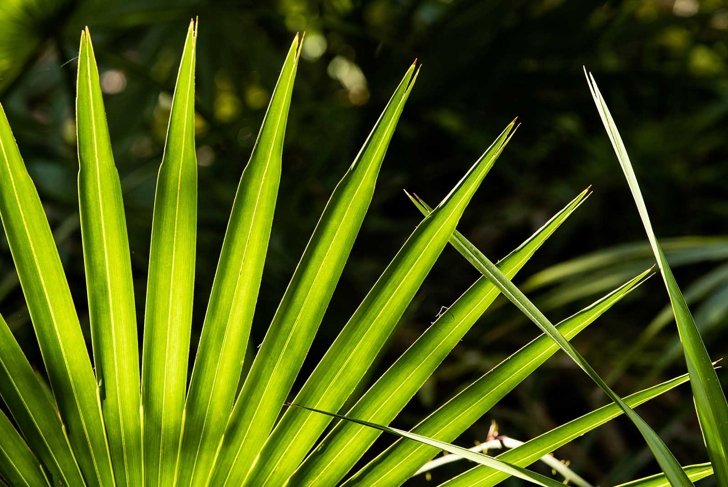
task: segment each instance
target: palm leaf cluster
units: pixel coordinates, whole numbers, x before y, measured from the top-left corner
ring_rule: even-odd
[[[398,485],[419,473],[442,449],[478,464],[445,485],[493,485],[512,475],[539,485],[562,485],[550,477],[525,469],[544,455],[624,413],[638,428],[664,472],[636,483],[640,485],[684,485],[715,472],[722,483],[728,479],[726,402],[712,365],[650,225],[629,160],[593,79],[590,85],[633,191],[673,305],[690,373],[621,399],[569,342],[651,274],[649,269],[626,281],[584,309],[555,326],[510,280],[590,193],[585,189],[509,255],[495,265],[455,229],[471,198],[514,134],[515,122],[509,124],[435,208],[413,194],[411,198],[423,217],[297,392],[293,388],[335,290],[373,196],[380,167],[420,68],[410,65],[356,157],[335,188],[293,274],[249,370],[242,372],[271,232],[282,169],[284,137],[302,39],[297,35],[288,51],[252,153],[239,182],[192,367],[189,362],[194,294],[197,200],[194,89],[196,22],[191,22],[182,55],[155,196],[141,354],[122,192],[113,157],[89,29],[82,32],[78,64],[76,113],[79,167],[79,206],[93,354],[88,353],[78,315],[40,199],[20,155],[4,112],[0,112],[0,214],[45,365],[45,376],[36,373],[5,322],[0,318],[0,394],[6,407],[0,415],[0,473],[10,485],[367,485]],[[607,394],[612,403],[494,457],[450,444],[488,412],[495,404],[561,348]],[[408,432],[389,426],[444,359],[501,293],[510,300],[544,333],[466,387]],[[434,264],[449,242],[483,275],[366,389],[367,374]],[[682,468],[663,442],[632,408],[690,380],[711,463]],[[383,431],[400,437],[367,463],[361,461]]]

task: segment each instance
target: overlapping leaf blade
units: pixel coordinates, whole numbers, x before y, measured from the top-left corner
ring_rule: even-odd
[[[549,431],[525,443],[518,447],[500,454],[497,458],[514,465],[525,467],[537,461],[540,457],[556,450],[566,444],[624,413],[616,404],[612,403],[595,410]],[[448,487],[483,487],[497,485],[509,476],[490,468],[482,468],[476,467],[442,484]],[[689,380],[687,374],[678,377],[633,394],[624,398],[625,403],[633,408],[659,396]]]
[[[0,470],[5,481],[14,486],[20,486],[35,487],[45,485],[51,485],[38,461],[4,412],[0,411]]]
[[[241,441],[249,445],[248,458],[237,459],[243,463],[250,463],[264,443],[291,388],[325,312],[371,201],[378,174],[392,136],[416,77],[416,71],[414,63],[406,73],[355,160],[334,191],[297,267],[246,379],[236,405],[231,421],[238,431],[246,430]]]
[[[383,345],[450,237],[468,202],[509,139],[514,127],[512,122],[427,220],[419,225],[376,283],[306,382],[294,401],[301,404],[337,411],[359,382]],[[301,411],[289,409],[285,412],[268,440],[268,444],[260,454],[261,458],[281,459],[283,453],[303,458],[331,419],[321,416],[314,417]],[[239,469],[231,470],[240,454],[242,444],[234,442],[227,452],[227,459],[219,467],[213,483],[236,485],[245,478],[238,473]],[[265,460],[267,473],[251,478],[252,484],[279,483],[281,478],[285,480],[290,473],[279,470],[280,462]]]
[[[0,316],[0,395],[28,444],[45,466],[54,484],[73,485],[83,485],[84,480],[71,448],[55,404],[49,396],[45,384],[41,382],[3,318]]]
[[[728,404],[715,370],[685,299],[676,281],[663,251],[655,235],[650,219],[635,173],[623,142],[613,119],[592,75],[585,72],[590,89],[599,113],[626,178],[668,293],[682,344],[690,377],[695,406],[703,435],[718,483],[722,485],[728,485]]]
[[[509,392],[530,375],[560,348],[550,337],[544,334],[523,347],[466,388],[416,426],[413,432],[445,441],[453,441],[479,419]],[[345,485],[398,485],[414,474],[425,463],[437,454],[438,450],[399,440],[354,475]],[[571,339],[594,321],[645,279],[650,271],[646,271],[583,310],[560,323],[557,328],[567,339]],[[463,238],[458,246],[472,245]]]
[[[559,487],[563,484],[547,477],[497,460],[492,457],[463,448],[438,440],[407,431],[349,417],[303,406],[294,406],[312,412],[332,417],[337,419],[354,423],[398,436],[402,438],[420,443],[436,449],[459,455],[468,460],[497,469],[537,485],[553,487]]]
[[[173,482],[183,420],[183,411],[186,391],[195,263],[197,186],[197,167],[194,134],[194,82],[196,23],[191,21],[180,65],[171,110],[165,150],[157,181],[154,208],[147,288],[142,365],[142,390],[145,481],[150,485],[167,485]]]
[[[70,440],[86,480],[91,484],[111,485],[114,481],[111,462],[102,415],[98,388],[78,318],[55,243],[38,194],[22,160],[3,109],[0,106],[0,178],[3,182],[3,189],[0,193],[0,214],[26,300],[53,392],[68,432]]]
[[[116,479],[118,485],[142,485],[142,460],[139,363],[137,329],[133,284],[128,240],[120,180],[114,163],[97,68],[89,31],[82,32],[79,56],[76,108],[79,166],[79,205],[89,308],[96,374],[102,391],[102,405]]]
[[[196,22],[190,24],[175,91],[165,153],[157,185],[147,298],[141,409],[133,294],[121,189],[113,161],[96,66],[87,29],[81,36],[77,108],[80,206],[97,385],[63,271],[40,201],[23,163],[4,114],[0,107],[0,178],[5,182],[0,197],[0,212],[54,393],[51,397],[27,361],[4,321],[0,317],[0,392],[26,441],[0,412],[0,470],[11,483],[34,485],[53,483],[105,485],[122,484],[273,484],[286,482],[333,417],[343,421],[334,431],[333,460],[321,463],[335,466],[332,482],[339,480],[381,431],[424,443],[417,448],[455,452],[497,470],[543,485],[560,485],[545,476],[420,435],[381,425],[391,421],[456,342],[500,291],[547,333],[525,348],[529,352],[510,359],[509,368],[495,368],[505,376],[486,375],[437,412],[450,434],[481,416],[489,403],[512,388],[560,347],[616,402],[599,410],[615,417],[623,411],[639,428],[666,474],[627,485],[685,485],[712,472],[708,464],[681,468],[664,444],[631,408],[634,396],[622,401],[567,341],[641,281],[643,274],[573,318],[556,329],[510,281],[522,262],[497,267],[453,229],[473,193],[512,135],[513,123],[434,211],[416,200],[426,216],[361,305],[296,398],[304,410],[288,409],[272,436],[268,436],[317,330],[367,209],[385,151],[417,72],[411,67],[358,157],[335,191],[293,277],[234,410],[241,410],[227,423],[259,287],[278,187],[283,139],[300,41],[294,41],[248,167],[241,179],[217,273],[189,397],[185,398],[193,291],[196,213],[196,165],[194,139],[194,81]],[[459,323],[445,338],[433,333],[407,353],[400,370],[395,366],[346,417],[336,413],[366,373],[449,238],[484,275],[481,288],[444,316]],[[685,349],[698,413],[719,482],[728,478],[728,407],[704,346],[652,229],[625,149],[593,79],[589,78],[592,92],[632,190],[668,291]],[[528,455],[578,434],[571,423],[547,446],[533,439]],[[141,425],[145,425],[147,476],[143,479]],[[350,483],[362,483],[381,464],[376,461]],[[304,467],[293,480],[310,483]],[[538,245],[518,252],[527,259]],[[592,416],[588,428],[607,418]],[[47,478],[37,460],[43,461],[52,479]],[[586,193],[566,207],[573,211]],[[354,440],[357,451],[345,448]]]
[[[242,175],[236,195],[214,282],[187,397],[184,436],[181,449],[178,481],[180,485],[195,484],[206,481],[210,475],[216,448],[223,434],[236,392],[234,385],[239,379],[259,289],[268,245],[281,173],[283,141],[302,39],[298,35],[290,47],[249,162]]]
[[[567,355],[578,365],[607,396],[619,406],[638,429],[663,470],[674,484],[680,486],[691,485],[674,456],[661,439],[643,419],[628,407],[572,345],[563,336],[537,307],[489,259],[468,242],[464,242],[464,251],[467,259],[484,275],[490,279],[511,302],[545,333],[550,336]],[[427,214],[423,207],[423,213]]]
[[[346,415],[381,424],[390,423],[422,386],[426,380],[499,294],[497,289],[486,278],[481,277],[396,361],[358,401]],[[291,480],[294,485],[334,484],[340,480],[372,444],[379,435],[379,431],[347,422],[340,422],[305,461]],[[520,246],[500,262],[499,266],[510,276],[514,276],[548,238],[588,196],[588,190],[580,194]],[[450,242],[464,237],[456,231]]]

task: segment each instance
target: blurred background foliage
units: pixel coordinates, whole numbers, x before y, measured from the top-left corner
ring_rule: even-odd
[[[306,33],[287,135],[281,193],[255,326],[253,343],[258,343],[332,188],[348,166],[405,69],[416,58],[424,65],[382,170],[374,202],[306,367],[314,364],[420,217],[401,190],[409,189],[435,204],[515,115],[523,124],[459,226],[489,257],[502,257],[582,189],[593,184],[594,194],[527,267],[519,280],[553,320],[562,319],[653,263],[636,212],[583,78],[582,65],[594,72],[625,137],[659,235],[667,239],[670,256],[715,359],[728,353],[728,239],[727,235],[728,4],[719,0],[597,1],[575,0],[324,0],[227,1],[219,0],[3,0],[0,4],[0,96],[52,224],[79,309],[86,307],[77,207],[74,126],[75,59],[80,29],[88,24],[94,37],[116,160],[123,182],[140,317],[142,313],[154,184],[161,156],[177,63],[188,18],[199,15],[197,129],[200,192],[196,324],[201,322],[236,184],[251,149],[284,54],[295,32]],[[575,342],[585,356],[625,394],[685,369],[661,281],[654,278]],[[564,355],[542,368],[461,439],[461,445],[486,438],[490,419],[498,419],[502,434],[527,439],[605,402],[589,381]],[[462,386],[534,337],[537,330],[504,301],[474,328],[396,424],[407,428]],[[608,485],[654,469],[634,430],[618,420],[558,453],[585,477]],[[478,275],[448,248],[413,304],[378,367],[387,367]],[[686,388],[643,410],[684,463],[704,461],[703,449]],[[0,247],[0,297],[2,312],[29,348],[33,346],[32,332],[5,240]]]

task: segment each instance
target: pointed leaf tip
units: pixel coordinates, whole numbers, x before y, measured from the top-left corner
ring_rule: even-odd
[[[410,69],[414,68],[414,72],[410,78],[410,79],[407,86],[407,91],[410,92],[416,80],[419,75],[422,65],[420,63],[419,65],[413,64],[411,68]]]
[[[515,132],[514,122],[510,122],[491,144],[470,167],[466,173],[444,198],[440,201],[435,210],[445,207],[451,200],[465,197],[468,202],[473,192],[480,183],[507,145]]]
[[[295,46],[295,61],[297,62],[300,57],[305,39],[305,32],[301,32],[296,34],[293,41],[293,45]]]

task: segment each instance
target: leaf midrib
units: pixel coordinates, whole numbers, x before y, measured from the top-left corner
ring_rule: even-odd
[[[177,238],[179,223],[179,217],[181,190],[182,174],[184,167],[184,158],[186,145],[183,140],[181,146],[181,150],[179,160],[179,168],[177,176],[177,187],[175,203],[174,223],[172,237],[172,248],[170,276],[174,276],[176,264]],[[194,71],[191,65],[188,70],[187,91],[184,102],[182,134],[186,135],[189,117],[188,113],[190,97],[190,85]],[[170,367],[164,367],[162,395],[161,401],[162,407],[160,421],[160,425],[164,425],[165,412],[166,410],[165,403],[167,395],[167,380]],[[165,448],[165,436],[160,430],[160,444],[158,460],[157,477],[158,485],[162,485],[161,480],[161,476],[163,471],[162,464],[162,459]],[[167,304],[167,315],[165,320],[168,324],[172,322],[172,304],[174,293],[174,288],[170,281]],[[169,357],[169,343],[170,333],[165,333],[165,358]],[[174,107],[174,98],[171,103]],[[177,469],[175,467],[175,478]],[[180,446],[178,443],[178,451]]]
[[[112,351],[114,370],[114,383],[117,401],[121,398],[119,379],[120,377],[118,359],[116,315],[111,282],[109,258],[107,244],[104,205],[101,189],[101,173],[100,168],[101,160],[99,156],[97,131],[92,87],[90,45],[90,38],[87,38],[86,53],[88,99],[90,112],[92,141],[96,163],[95,169],[97,196],[99,206],[101,239],[104,258],[104,273],[107,283],[111,337],[113,346]],[[125,478],[130,479],[126,442],[125,412],[124,408],[116,407],[119,417],[122,450]]]

